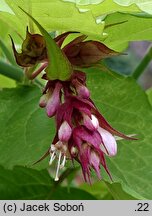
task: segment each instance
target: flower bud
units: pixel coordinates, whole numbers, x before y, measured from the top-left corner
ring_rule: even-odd
[[[93,115],[91,115],[91,119],[88,115],[84,114],[83,115],[83,122],[86,127],[90,130],[93,131],[98,129],[99,125],[98,119]]]
[[[101,150],[106,154],[109,156],[115,156],[117,152],[117,144],[115,139],[113,135],[104,129],[100,127],[99,127],[98,131],[100,134],[102,138],[103,144],[101,144]]]
[[[43,62],[47,57],[47,55],[46,44],[43,36],[38,34],[30,34],[27,29],[26,35],[26,39],[23,41],[22,46],[22,53],[19,53],[17,52],[12,38],[11,37],[12,45],[12,46],[14,54],[17,64],[23,67],[30,67],[36,64],[36,63]]]
[[[72,64],[73,65],[81,67],[89,67],[97,63],[101,60],[108,57],[118,55],[119,53],[112,50],[102,43],[98,41],[94,41],[90,40],[88,41],[84,41],[85,37],[85,35],[81,35],[83,36],[78,37],[71,42],[70,44],[63,48],[63,50],[65,53],[67,57]]]
[[[48,117],[53,117],[51,116],[55,115],[56,112],[60,104],[60,92],[62,85],[59,83],[57,83],[54,90],[52,94],[48,100],[46,107],[46,110]]]
[[[96,172],[99,179],[101,178],[100,171],[100,158],[98,154],[96,152],[92,150],[90,154],[90,164],[94,169]]]
[[[78,149],[76,147],[72,146],[71,150],[71,154],[72,156],[76,156],[78,153]]]
[[[86,41],[81,44],[81,48],[79,52],[79,57],[84,65],[91,66],[89,65],[94,64],[105,58],[112,56],[114,56],[118,55],[118,52],[116,52],[113,50],[112,50],[102,43],[98,41]],[[80,64],[80,61],[79,62]]]
[[[72,133],[72,130],[70,126],[67,121],[64,121],[61,125],[59,129],[58,134],[59,140],[63,142],[67,142],[69,140]]]
[[[81,98],[86,98],[86,99],[90,97],[90,93],[87,87],[83,85],[79,86],[78,85],[77,91],[79,96],[83,97]]]
[[[87,99],[90,97],[90,93],[87,87],[79,82],[80,81],[74,80],[72,81],[74,82],[72,82],[75,87],[77,92],[80,97]]]
[[[45,94],[43,95],[42,95],[39,102],[39,106],[42,108],[46,107],[48,100],[48,96],[49,95]]]

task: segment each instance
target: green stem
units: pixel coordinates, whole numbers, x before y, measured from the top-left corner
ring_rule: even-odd
[[[0,60],[0,74],[1,74],[15,80],[19,82],[22,82],[24,77],[24,75],[22,69],[18,68],[20,67],[16,67],[12,65],[11,65]]]
[[[72,173],[76,171],[76,169],[74,168],[67,168],[62,174],[60,177],[59,181],[54,181],[54,186],[53,184],[52,189],[48,195],[46,199],[52,199],[53,194],[55,193],[58,188],[58,186],[60,186],[63,181]]]
[[[151,45],[149,49],[148,50],[148,51],[142,60],[133,73],[132,76],[137,80],[140,76],[145,70],[148,65],[152,59],[152,46]]]
[[[26,77],[24,75],[23,70],[18,67],[16,67],[7,63],[4,63],[6,62],[0,60],[0,74],[1,74],[14,80],[18,82],[24,82],[25,85],[25,79]],[[35,79],[34,82],[40,87],[44,87],[44,86],[39,80]]]

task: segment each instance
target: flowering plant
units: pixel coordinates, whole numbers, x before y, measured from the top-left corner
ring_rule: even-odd
[[[115,191],[120,195],[119,199],[142,199],[151,197],[151,189],[143,190],[143,178],[139,177],[142,171],[147,182],[152,178],[147,172],[151,159],[149,155],[150,130],[151,106],[144,92],[140,89],[135,80],[139,77],[150,60],[151,48],[137,69],[132,73],[132,77],[125,77],[114,72],[107,66],[108,58],[117,59],[127,55],[124,49],[126,42],[133,40],[150,39],[151,33],[140,36],[134,34],[129,26],[139,22],[139,32],[141,28],[148,32],[151,15],[141,14],[139,5],[123,7],[114,2],[115,10],[126,9],[130,10],[133,14],[108,13],[106,18],[101,17],[98,10],[101,5],[107,10],[106,2],[87,6],[77,4],[77,10],[74,4],[58,1],[52,3],[53,7],[60,6],[64,9],[70,7],[75,17],[79,17],[81,21],[86,22],[90,28],[86,25],[82,26],[82,22],[74,23],[74,16],[70,20],[66,19],[65,25],[62,30],[61,20],[57,18],[51,22],[56,22],[55,27],[45,26],[43,19],[38,22],[36,13],[27,12],[17,6],[25,7],[15,3],[11,4],[12,10],[23,17],[24,26],[18,25],[21,40],[9,31],[12,44],[13,55],[2,40],[0,44],[9,64],[4,61],[0,61],[1,73],[17,82],[7,81],[16,88],[8,89],[3,88],[0,95],[1,113],[0,113],[1,135],[0,147],[4,154],[0,157],[1,173],[14,179],[14,183],[18,181],[21,172],[26,180],[34,184],[40,184],[40,192],[47,194],[40,199],[62,199],[59,190],[64,192],[66,199],[78,199],[82,196],[86,199],[94,199],[93,189],[88,189],[89,185],[98,185],[102,188],[100,198],[105,200],[107,195],[111,199],[117,199]],[[33,195],[38,196],[39,190],[27,187],[26,192],[28,198]],[[128,29],[132,38],[128,39],[123,35],[124,29]],[[24,35],[27,17],[29,22],[25,37]],[[5,18],[9,14],[1,13],[0,17]],[[100,24],[94,24],[94,15]],[[67,187],[70,183],[70,195],[68,195]],[[88,12],[80,13],[84,8],[88,10]],[[2,180],[2,185],[10,184]],[[19,189],[15,189],[14,194],[18,194]],[[43,184],[48,189],[44,192]],[[9,15],[14,17],[17,21],[17,15]],[[144,26],[141,25],[140,19],[144,22]],[[151,98],[151,91],[149,90],[149,98]],[[116,37],[117,30],[120,38]],[[86,185],[83,180],[91,184]],[[27,179],[30,174],[32,177],[28,180]],[[21,191],[25,188],[23,183]],[[8,168],[13,168],[12,172]],[[102,191],[106,190],[105,195]],[[93,17],[89,11],[92,11]],[[80,167],[82,171],[78,172]],[[8,197],[3,195],[4,199]],[[21,51],[17,50],[21,47]]]
[[[51,165],[55,158],[58,158],[55,181],[59,180],[58,175],[59,169],[64,167],[67,158],[69,159],[78,161],[81,165],[85,181],[90,181],[90,168],[92,167],[96,172],[99,179],[101,178],[100,171],[100,163],[112,179],[112,178],[106,164],[104,155],[113,156],[117,154],[117,146],[114,135],[116,135],[125,139],[134,139],[124,135],[113,128],[110,125],[100,113],[91,99],[89,90],[86,86],[86,76],[84,72],[77,70],[86,67],[90,67],[96,64],[101,60],[109,56],[116,55],[117,53],[107,47],[103,44],[97,41],[83,41],[86,37],[85,34],[76,38],[64,47],[61,50],[63,57],[66,56],[64,60],[69,67],[70,72],[66,71],[64,72],[71,75],[64,80],[60,80],[60,77],[50,76],[48,66],[50,60],[50,64],[52,64],[52,58],[48,59],[48,51],[45,45],[45,40],[41,35],[37,34],[33,35],[29,33],[27,28],[27,34],[22,46],[22,53],[20,54],[16,51],[13,40],[12,41],[13,48],[17,63],[21,66],[26,67],[26,68],[34,65],[38,62],[45,62],[38,70],[30,75],[30,78],[35,78],[46,66],[46,74],[43,75],[43,79],[47,80],[39,105],[46,108],[47,117],[55,116],[56,124],[56,134],[47,153],[51,156],[49,164]],[[58,36],[54,40],[60,48],[65,39],[71,32],[67,32]],[[52,43],[51,39],[48,43]],[[54,54],[52,52],[51,58]]]

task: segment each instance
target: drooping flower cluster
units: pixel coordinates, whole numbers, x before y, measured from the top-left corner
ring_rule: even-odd
[[[102,116],[90,97],[90,93],[86,85],[86,74],[79,70],[84,67],[89,67],[95,64],[100,60],[109,56],[118,54],[100,42],[94,41],[84,41],[87,37],[83,35],[78,37],[61,49],[62,51],[72,66],[73,71],[71,76],[69,79],[62,81],[58,79],[54,80],[48,79],[47,74],[43,74],[43,79],[48,80],[39,103],[40,107],[45,108],[48,117],[55,117],[56,125],[56,133],[48,152],[45,155],[50,154],[50,160],[49,164],[51,165],[54,160],[57,159],[57,164],[55,180],[59,180],[59,170],[64,167],[67,159],[78,161],[81,165],[85,181],[90,181],[90,170],[94,169],[99,179],[101,178],[100,169],[101,165],[103,167],[111,178],[111,176],[105,161],[105,155],[110,157],[116,155],[117,151],[116,135],[125,139],[134,139],[124,135],[113,128],[110,125],[103,116]],[[47,65],[47,51],[43,37],[38,35],[32,35],[28,32],[21,54],[17,53],[13,43],[13,48],[17,62],[22,66],[28,66],[40,62],[45,62],[45,67],[43,64],[42,69],[44,69]],[[67,32],[54,39],[57,45],[61,47],[65,38],[71,33]],[[26,61],[22,60],[26,57]],[[37,71],[41,73],[41,70]]]
[[[102,115],[100,113],[90,98],[90,93],[86,85],[86,77],[85,73],[78,71],[74,71],[73,75],[69,81],[48,81],[46,87],[40,100],[40,106],[46,108],[46,112],[49,117],[55,116],[56,124],[56,134],[49,151],[50,155],[50,166],[54,160],[54,158],[58,160],[55,179],[57,181],[59,177],[59,169],[63,168],[67,159],[75,160],[79,162],[81,165],[85,181],[90,181],[90,169],[93,168],[97,174],[98,177],[101,178],[100,171],[100,166],[103,166],[109,175],[110,176],[105,160],[105,155],[110,156],[110,157],[116,155],[117,151],[117,147],[116,140],[114,136],[115,135],[119,136],[126,139],[131,139],[126,136],[112,128]]]

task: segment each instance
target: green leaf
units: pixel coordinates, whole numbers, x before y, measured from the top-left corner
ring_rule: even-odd
[[[146,12],[150,14],[152,14],[152,4],[151,0],[141,0],[143,1],[139,0],[126,0],[128,1],[124,0],[112,0],[115,2],[120,5],[125,6],[129,6],[133,4],[136,4],[141,10]]]
[[[74,188],[70,188],[70,190],[69,191],[66,187],[56,186],[55,182],[52,180],[47,171],[47,170],[36,171],[36,170],[26,168],[18,166],[11,170],[4,169],[1,165],[0,167],[0,199],[3,200],[36,200],[45,200],[52,199],[65,200],[63,199],[69,200],[76,199],[74,200],[81,199],[95,199],[95,197],[90,194],[89,193],[79,189]]]
[[[115,200],[133,200],[138,199],[134,197],[125,192],[122,188],[121,184],[119,183],[111,183],[111,184],[107,182],[105,182],[106,185],[109,191]]]
[[[53,120],[48,118],[45,113],[44,109],[39,108],[38,104],[41,93],[40,88],[33,86],[19,86],[18,88],[10,89],[3,89],[0,93],[0,129],[1,133],[0,146],[1,152],[5,153],[1,155],[0,160],[0,164],[7,168],[11,168],[15,165],[19,165],[30,166],[36,161],[47,151],[50,146],[52,139],[54,135],[54,129]],[[46,168],[48,165],[48,161],[45,161],[40,165]],[[35,164],[34,168],[39,166]]]
[[[99,37],[101,38],[104,26],[104,23],[97,25],[91,12],[81,13],[77,9],[74,4],[67,2],[63,2],[59,0],[44,1],[38,0],[37,1],[33,0],[18,0],[14,1],[10,0],[6,0],[6,2],[10,7],[16,15],[15,19],[16,19],[17,26],[13,26],[17,29],[18,26],[21,30],[17,31],[23,36],[25,33],[25,24],[27,25],[29,24],[29,20],[21,11],[18,7],[19,6],[21,7],[30,14],[48,31],[75,31],[82,32],[83,34],[90,35],[95,37]],[[7,15],[9,19],[7,19],[10,24],[13,22],[13,15],[7,14],[9,15]],[[6,14],[0,13],[0,20],[4,15],[6,18]],[[36,27],[32,28],[34,27],[30,28],[30,32],[32,30],[36,31]]]
[[[97,4],[93,1],[91,1],[91,4],[85,5],[79,5],[82,4],[87,4],[87,1],[81,1],[76,5],[71,2],[66,2],[58,0],[47,1],[43,2],[39,0],[38,1],[30,0],[27,1],[23,0],[22,1],[18,0],[12,2],[11,0],[6,0],[7,3],[11,8],[15,14],[15,15],[4,12],[0,12],[0,19],[8,23],[16,33],[17,31],[24,39],[25,31],[25,24],[30,25],[30,29],[33,33],[37,31],[37,29],[21,11],[18,7],[19,6],[23,8],[30,14],[49,32],[58,30],[59,32],[68,31],[77,31],[90,36],[92,40],[93,39],[104,40],[105,37],[107,37],[107,44],[109,43],[113,48],[118,47],[118,50],[122,50],[120,46],[124,46],[124,36],[125,38],[125,42],[132,40],[147,40],[151,39],[151,17],[147,21],[143,18],[139,17],[134,17],[126,14],[126,13],[136,14],[141,11],[135,4],[128,6],[122,6],[116,3],[111,0],[107,0]],[[106,34],[103,35],[104,26],[110,24],[121,23],[121,21],[129,21],[122,24],[116,25],[109,27],[106,31],[108,34],[108,38]],[[120,35],[119,44],[117,45],[113,45],[113,40]],[[115,17],[115,12],[124,12],[125,14],[120,16]],[[107,16],[106,23],[101,21]],[[137,30],[133,27],[137,24]],[[84,13],[80,12],[81,11],[88,11]],[[76,7],[77,7],[81,10],[79,11]],[[132,35],[129,37],[127,36]],[[131,26],[131,28],[128,27]]]
[[[76,3],[78,5],[87,5],[94,4],[98,4],[104,1],[105,0],[64,0],[62,1]]]
[[[98,182],[97,182],[93,184],[90,186],[89,184],[85,183],[80,186],[80,188],[88,192],[98,199],[99,200],[113,200],[113,196],[109,192],[106,185],[105,185],[104,181],[100,181]]]
[[[127,193],[123,191],[122,187],[120,183],[110,183],[103,181],[98,181],[90,186],[89,184],[85,183],[80,186],[80,188],[88,192],[94,196],[99,200],[130,200],[134,200],[137,199],[133,197]]]
[[[65,187],[60,187],[51,197],[51,199],[60,200],[58,199],[63,200],[96,200],[96,198],[94,196],[87,192],[83,190],[76,188],[71,188],[69,189]]]
[[[108,16],[105,20],[106,25],[109,26],[105,31],[108,35],[108,36],[104,41],[105,44],[111,48],[119,51],[124,44],[129,41],[151,40],[152,40],[152,19],[150,18],[142,18],[134,16],[127,14],[118,13],[114,13],[114,14]],[[123,23],[116,26],[111,26],[109,25],[113,23],[124,22],[122,21],[127,21]]]
[[[148,98],[149,101],[152,106],[152,88],[151,88],[146,91]]]
[[[64,80],[68,80],[70,77],[72,73],[72,70],[70,62],[68,60],[65,55],[64,56],[61,50],[45,29],[29,14],[21,8],[24,13],[29,17],[30,17],[33,22],[34,22],[41,32],[45,39],[47,49],[48,57],[49,64],[46,70],[47,76],[50,80],[54,80],[58,79],[63,81]]]
[[[1,165],[0,168],[0,199],[11,199],[9,200],[18,199],[46,199],[47,196],[50,190],[53,181],[46,170],[42,170],[41,172],[31,169],[29,169],[22,167],[16,167],[15,166],[13,170],[4,169]]]
[[[16,82],[13,80],[5,76],[1,75],[0,76],[0,88],[11,88],[16,87]]]
[[[5,0],[0,0],[0,7],[1,5],[0,11],[6,11],[10,13],[13,13],[11,9],[9,7],[5,2]]]
[[[152,186],[151,184],[152,174],[151,170],[152,156],[150,152],[152,151],[152,144],[151,146],[152,134],[151,132],[152,128],[152,109],[147,98],[146,94],[140,88],[132,78],[124,78],[113,73],[109,74],[91,69],[89,69],[88,76],[89,80],[88,85],[92,93],[92,97],[94,100],[97,106],[112,126],[118,130],[126,134],[137,134],[139,141],[118,141],[118,152],[117,156],[111,159],[107,158],[107,160],[114,182],[118,182],[122,184],[122,188],[133,197],[141,199],[152,199]],[[108,177],[103,173],[106,180],[110,181]]]
[[[2,39],[3,37],[3,41],[8,44],[11,45],[10,40],[9,34],[14,38],[17,43],[21,43],[23,39],[22,35],[23,37],[25,33],[25,28],[21,23],[19,19],[13,14],[11,14],[7,12],[0,11],[0,27],[1,25],[0,31],[0,35]]]
[[[116,3],[112,0],[107,0],[100,3],[96,4],[81,4],[77,3],[76,5],[81,12],[86,12],[91,11],[94,16],[97,17],[101,16],[101,17],[106,15],[111,14],[115,12],[123,12],[127,13],[132,12],[132,13],[136,12],[140,12],[140,10],[136,5],[124,6],[121,5]]]

